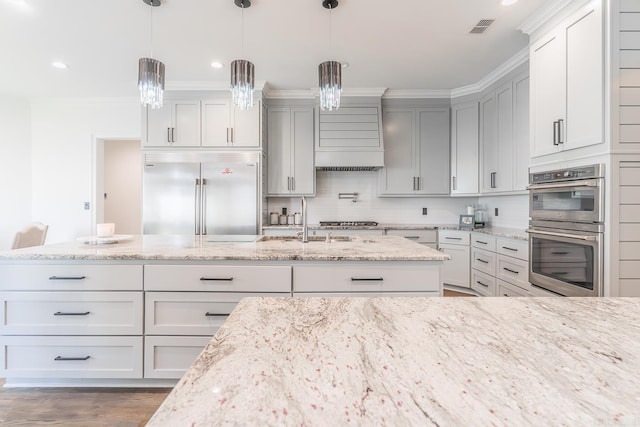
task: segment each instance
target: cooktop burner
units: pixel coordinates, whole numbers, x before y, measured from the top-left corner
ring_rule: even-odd
[[[373,221],[320,221],[320,225],[323,226],[377,226],[378,224],[377,222]]]

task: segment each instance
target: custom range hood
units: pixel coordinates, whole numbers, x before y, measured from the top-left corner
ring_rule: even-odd
[[[365,171],[378,169],[384,166],[384,152],[381,113],[381,100],[378,96],[375,100],[369,97],[353,102],[344,102],[338,110],[328,111],[318,111],[317,124],[318,122],[315,152],[315,169],[335,171]]]

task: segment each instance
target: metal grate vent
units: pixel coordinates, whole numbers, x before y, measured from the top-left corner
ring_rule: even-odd
[[[472,34],[481,34],[485,32],[487,28],[495,22],[495,20],[491,19],[481,19],[472,29],[470,32]]]
[[[338,166],[334,167],[317,167],[316,170],[327,171],[372,171],[378,169],[378,167],[358,166],[349,167],[345,166]]]

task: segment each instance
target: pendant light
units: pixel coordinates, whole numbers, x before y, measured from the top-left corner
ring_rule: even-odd
[[[254,77],[254,64],[247,60],[239,59],[231,62],[231,84],[230,88],[232,93],[233,104],[243,110],[253,107]],[[242,53],[244,56],[244,9],[251,6],[251,0],[234,0],[235,5],[242,9]]]
[[[163,97],[165,82],[165,65],[161,62],[153,58],[153,13],[151,8],[151,28],[150,32],[151,36],[151,57],[139,58],[138,86],[140,93],[141,102],[143,106],[149,106],[154,109],[162,108],[163,102]],[[153,8],[161,5],[161,0],[143,0],[143,2]]]
[[[319,83],[320,105],[321,110],[327,110],[331,111],[340,107],[340,98],[342,89],[341,84],[341,72],[342,66],[340,62],[334,61],[325,61],[319,65],[318,69],[319,77]],[[330,28],[329,43],[331,48],[331,13],[338,5],[338,0],[322,0],[323,7],[329,9],[330,13]]]

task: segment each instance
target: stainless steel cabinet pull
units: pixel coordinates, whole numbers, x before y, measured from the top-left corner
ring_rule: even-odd
[[[558,126],[559,122],[558,121],[554,121],[553,124],[553,145],[557,146],[558,144]]]
[[[50,275],[49,280],[82,280],[86,278],[86,276],[51,276]]]
[[[352,281],[383,281],[383,279],[382,277],[376,278],[356,278],[352,277],[351,280]]]
[[[457,190],[456,181],[456,177],[454,177],[456,176],[452,177],[452,190]]]
[[[567,251],[554,251],[552,252],[551,253],[551,254],[558,255],[566,255],[570,253]]]
[[[478,243],[486,245],[488,244],[488,242],[480,241],[476,240],[476,243]]]
[[[413,181],[413,190],[416,190],[416,177],[412,177]]]
[[[419,239],[419,236],[403,236],[407,239]]]
[[[564,144],[563,131],[564,126],[563,125],[564,121],[563,119],[559,119],[558,122],[558,144]]]
[[[490,180],[491,182],[490,184],[491,188],[496,188],[496,176],[497,172],[492,172],[490,176]]]
[[[171,128],[168,127],[167,130],[167,142],[171,143]]]
[[[90,314],[90,312],[88,311],[86,312],[56,312],[55,311],[54,316],[85,316]]]
[[[84,361],[89,359],[90,357],[91,356],[79,357],[66,357],[58,356],[53,360],[58,361]]]
[[[171,128],[171,142],[174,143],[175,141],[175,128]]]
[[[421,177],[416,177],[416,181],[417,185],[416,186],[416,190],[420,191],[421,183]]]
[[[217,313],[213,313],[207,312],[206,311],[205,316],[209,317],[224,316],[228,316],[228,314]]]
[[[229,140],[229,128],[226,128],[226,141],[227,143],[231,142]]]
[[[479,281],[476,281],[476,283],[481,285],[485,287],[489,287],[488,285],[483,283]]]
[[[476,258],[476,262],[477,261],[487,264],[489,263],[489,262],[485,260]]]
[[[517,249],[503,246],[502,248],[506,250],[517,252],[519,250]]]
[[[231,138],[231,143],[233,144],[235,142],[234,139],[234,128],[230,128]]]
[[[462,240],[462,238],[456,237],[445,237],[445,239],[452,240]]]
[[[519,274],[519,272],[505,267],[503,267],[503,271],[504,270],[511,273],[515,274]]]
[[[291,188],[294,192],[295,190],[295,177],[291,177],[291,183],[292,183],[291,187],[293,188]]]
[[[227,278],[214,278],[206,277],[202,277],[201,276],[200,281],[233,281],[233,277]]]

